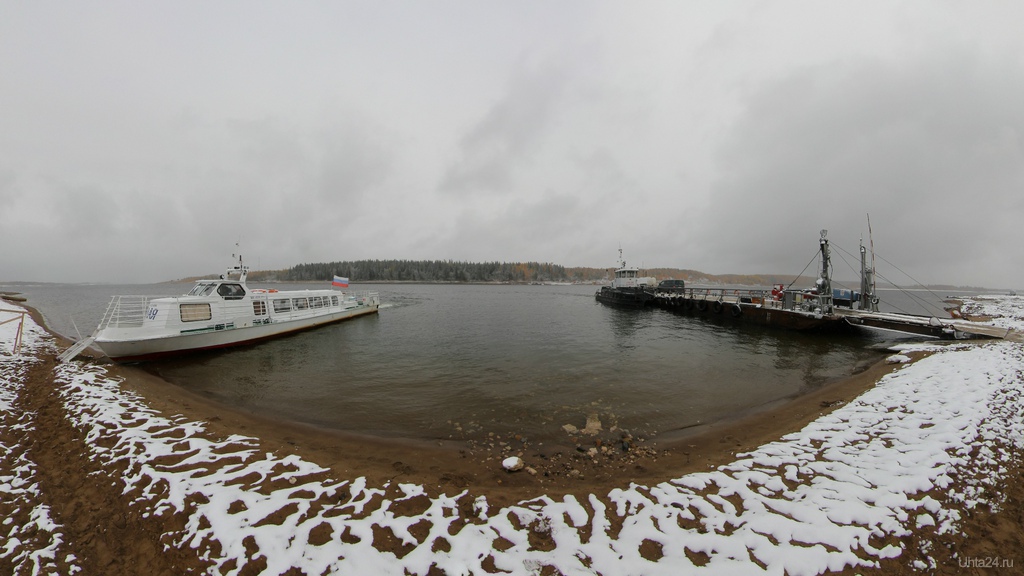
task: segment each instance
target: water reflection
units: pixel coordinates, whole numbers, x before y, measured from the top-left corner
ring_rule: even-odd
[[[243,348],[142,365],[179,386],[261,414],[343,429],[388,435],[423,437],[486,437],[488,432],[515,432],[535,438],[560,437],[562,424],[582,425],[587,413],[600,413],[603,422],[650,433],[708,421],[783,398],[852,372],[859,365],[880,355],[865,348],[865,339],[798,334],[650,309],[636,310],[609,307],[595,302],[593,286],[484,286],[378,285],[384,305],[380,313]],[[88,309],[104,309],[111,287],[65,287],[52,293],[55,299],[97,302]],[[131,287],[118,291],[140,293]]]

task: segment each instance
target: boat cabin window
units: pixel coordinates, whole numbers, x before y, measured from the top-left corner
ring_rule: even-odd
[[[306,310],[308,307],[308,303],[306,298],[294,298],[293,301],[293,306],[295,310]]]
[[[226,300],[235,300],[242,299],[245,295],[245,289],[240,284],[226,283],[222,283],[217,289],[218,294]]]
[[[254,300],[253,302],[254,316],[263,316],[267,315],[267,306],[265,300]]]
[[[205,296],[210,295],[215,288],[216,284],[212,283],[197,283],[191,290],[187,295],[190,296]]]
[[[275,313],[280,313],[287,312],[291,310],[291,301],[288,299],[275,299],[273,302],[273,308]]]
[[[331,305],[334,306],[338,306],[339,304],[339,298],[336,296],[331,296]]]
[[[311,298],[311,306],[314,308],[322,308],[324,305],[323,298],[318,296],[316,297]]]
[[[201,304],[180,304],[179,312],[181,321],[184,322],[207,321],[211,319],[211,308],[209,303],[203,303]]]

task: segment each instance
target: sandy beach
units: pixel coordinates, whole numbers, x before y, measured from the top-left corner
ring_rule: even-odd
[[[860,573],[1014,574],[1024,570],[1024,478],[1020,458],[1024,433],[1024,351],[1019,340],[906,346],[869,369],[816,391],[734,419],[655,438],[634,438],[596,422],[578,422],[561,443],[536,446],[518,436],[471,443],[380,440],[265,419],[209,402],[138,369],[86,358],[60,365],[54,356],[68,344],[45,330],[37,313],[25,317],[21,348],[14,354],[15,321],[0,325],[0,513],[0,574],[511,574]],[[1019,331],[1024,323],[1024,300],[1005,298],[965,302],[971,317]],[[520,456],[525,468],[508,473],[501,461]],[[0,322],[16,317],[17,305],[3,302]]]

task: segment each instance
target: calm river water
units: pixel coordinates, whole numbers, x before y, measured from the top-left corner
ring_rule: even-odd
[[[605,426],[616,424],[635,433],[656,434],[718,419],[815,388],[878,360],[880,336],[818,336],[714,322],[658,310],[617,309],[594,302],[595,286],[416,285],[353,285],[353,289],[378,290],[383,304],[379,313],[248,347],[147,364],[142,367],[175,384],[221,402],[272,417],[376,435],[421,438],[478,438],[494,434],[522,433],[536,439],[554,437],[567,422],[582,427],[587,414],[597,413]],[[93,331],[112,294],[172,295],[187,292],[189,284],[123,285],[7,285],[26,295],[55,331],[76,337],[74,324],[85,336]],[[299,284],[295,288],[323,286]]]

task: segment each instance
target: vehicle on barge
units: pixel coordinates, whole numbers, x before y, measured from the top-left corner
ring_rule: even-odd
[[[644,307],[654,303],[655,295],[654,285],[656,280],[652,277],[641,277],[637,267],[628,267],[622,256],[622,249],[619,248],[619,264],[614,273],[612,284],[608,286],[602,286],[595,294],[596,301],[612,305],[634,307]]]
[[[191,352],[224,348],[252,343],[379,311],[379,296],[377,292],[350,293],[331,289],[301,290],[250,289],[246,284],[248,268],[240,262],[215,280],[199,280],[187,294],[175,297],[113,296],[95,332],[58,356],[63,361],[70,360],[92,344],[115,362],[140,362]],[[336,278],[334,285],[347,286],[347,280]]]

